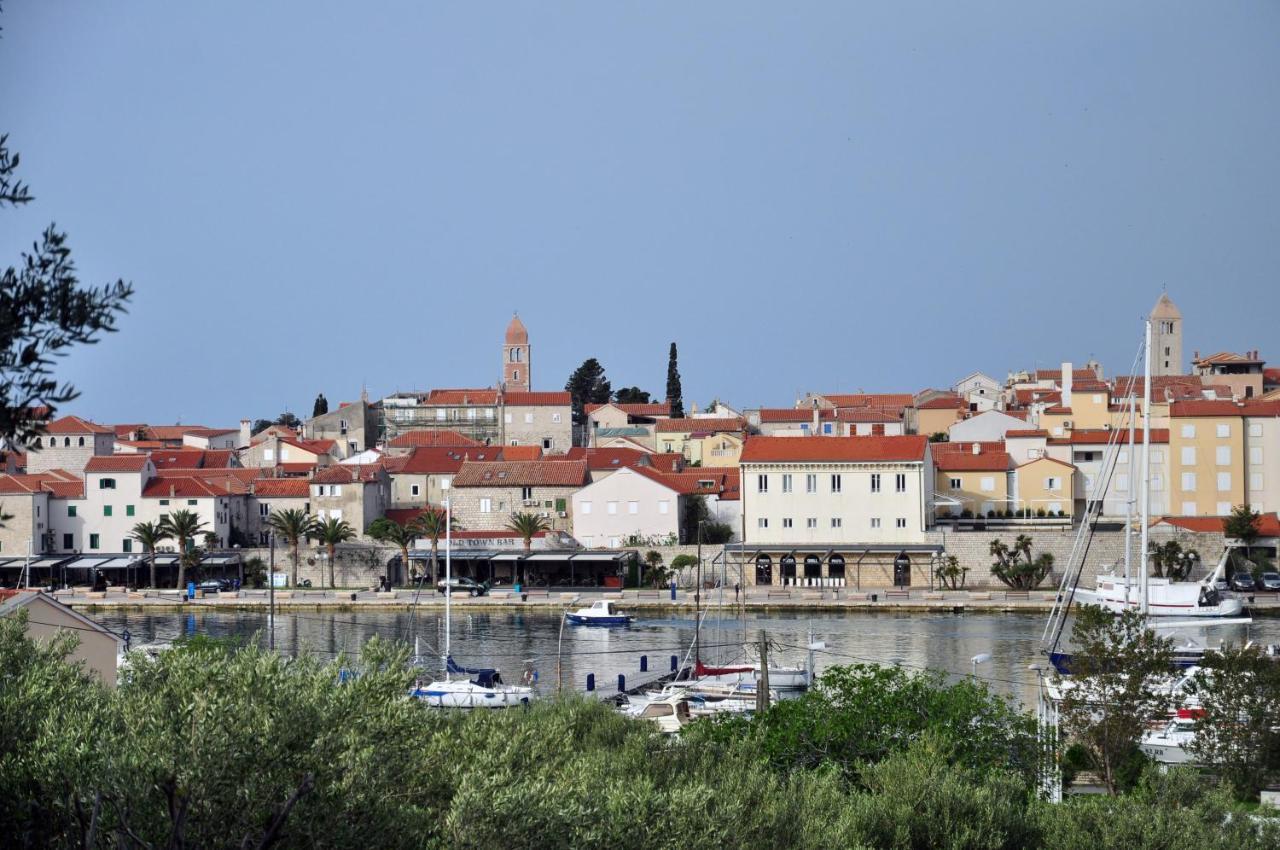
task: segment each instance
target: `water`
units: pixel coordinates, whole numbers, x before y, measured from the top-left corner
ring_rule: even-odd
[[[992,659],[977,666],[977,675],[997,691],[1033,705],[1037,675],[1027,667],[1043,660],[1037,649],[1046,618],[1042,613],[937,614],[878,612],[748,613],[744,619],[705,619],[702,634],[704,662],[722,665],[744,660],[743,644],[757,642],[761,630],[767,631],[773,663],[803,665],[810,633],[827,647],[814,655],[818,670],[836,664],[891,663],[915,670],[936,670],[953,678],[971,675],[973,656],[990,653]],[[670,670],[671,655],[684,659],[694,636],[693,618],[639,617],[630,628],[564,627],[561,652],[564,689],[584,690],[587,673],[594,673],[598,692],[613,693],[621,672],[630,687]],[[560,622],[557,612],[456,612],[453,617],[452,654],[461,665],[497,667],[509,683],[516,683],[528,664],[538,674],[540,691],[555,690]],[[411,641],[415,622],[410,612],[278,612],[276,619],[276,647],[287,654],[354,655],[371,636]],[[94,612],[93,617],[118,633],[128,628],[134,645],[168,641],[186,635],[266,637],[266,613],[243,611],[150,612],[141,608]],[[431,664],[443,645],[443,612],[419,612],[415,620],[422,653]],[[1216,630],[1236,642],[1248,638],[1264,643],[1280,643],[1280,619],[1261,619],[1250,625]],[[649,673],[639,672],[640,656],[647,654]]]

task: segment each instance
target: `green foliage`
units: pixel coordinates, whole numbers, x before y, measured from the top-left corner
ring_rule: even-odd
[[[1258,511],[1253,510],[1249,504],[1242,504],[1234,507],[1229,516],[1224,519],[1223,524],[1224,535],[1228,538],[1238,539],[1246,548],[1251,547],[1259,536],[1261,515]]]
[[[674,556],[669,565],[674,572],[689,567],[697,566],[697,560],[696,556],[687,554],[682,554]]]
[[[670,415],[674,418],[683,418],[684,414],[681,378],[678,367],[678,355],[676,342],[670,343],[666,388],[666,399],[670,407]]]
[[[312,418],[329,413],[329,403],[321,391],[313,404]]]
[[[155,560],[155,551],[158,544],[171,537],[171,533],[162,522],[152,521],[135,523],[130,534],[131,539],[138,541],[148,556],[150,571],[150,581],[149,585],[152,589],[157,587],[157,580]]]
[[[945,432],[934,432],[928,436],[928,441],[931,443],[949,442],[949,435]]]
[[[731,525],[721,522],[705,522],[702,527],[702,540],[704,544],[721,545],[728,543],[732,540],[734,531]]]
[[[564,388],[570,393],[572,414],[576,422],[584,421],[584,409],[586,404],[603,404],[609,402],[612,394],[611,385],[605,376],[605,369],[596,358],[588,358],[570,376]]]
[[[1157,577],[1166,577],[1172,580],[1184,580],[1188,578],[1195,565],[1200,559],[1199,551],[1189,548],[1184,549],[1178,540],[1170,540],[1162,544],[1150,543],[1150,559],[1152,566],[1152,574]]]
[[[957,588],[966,571],[960,564],[958,557],[953,555],[946,555],[941,558],[935,570],[935,574],[942,585],[953,589]]]
[[[185,584],[185,572],[188,565],[198,565],[199,556],[191,550],[195,538],[207,531],[204,522],[195,511],[181,509],[163,515],[158,525],[166,537],[173,539],[177,542],[179,555],[176,587],[183,588]]]
[[[1159,687],[1172,671],[1172,641],[1146,628],[1144,617],[1136,611],[1127,611],[1116,617],[1097,605],[1079,606],[1072,632],[1072,685],[1066,690],[1060,707],[1063,726],[1088,755],[1088,762],[1112,795],[1127,786],[1126,777],[1133,776],[1138,742],[1145,727],[1168,711],[1169,694]]]
[[[618,389],[613,399],[618,403],[645,404],[650,403],[651,395],[647,391],[646,392],[635,386]]]
[[[991,567],[992,574],[1003,583],[1015,590],[1029,590],[1038,587],[1052,569],[1054,558],[1051,553],[1043,553],[1033,558],[1031,552],[1032,541],[1028,535],[1018,535],[1011,547],[998,539],[992,540],[989,547],[990,554],[997,560]],[[1043,509],[1039,513],[1043,517]]]
[[[1197,728],[1193,749],[1199,761],[1227,780],[1243,799],[1256,799],[1260,790],[1280,778],[1280,666],[1255,646],[1240,647],[1228,645],[1216,652],[1208,653],[1193,680],[1193,689],[1199,696],[1204,715]]]
[[[276,509],[269,516],[266,523],[267,527],[280,536],[290,546],[292,568],[291,585],[297,587],[299,566],[299,547],[302,540],[311,534],[316,520],[308,513],[301,508]]]
[[[313,523],[310,533],[321,545],[325,546],[328,557],[329,569],[329,588],[336,588],[335,572],[336,550],[337,545],[354,539],[357,534],[347,521],[331,517]]]
[[[296,415],[289,411],[285,411],[277,416],[274,420],[266,419],[258,419],[254,421],[251,429],[251,433],[256,435],[262,431],[273,426],[278,426],[296,430],[302,426],[302,422]]]

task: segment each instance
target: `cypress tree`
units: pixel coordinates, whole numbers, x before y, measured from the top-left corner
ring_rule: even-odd
[[[312,415],[314,417],[322,415],[327,413],[329,409],[329,405],[323,393],[319,393],[314,403]]]
[[[683,418],[684,414],[680,373],[678,368],[677,344],[673,341],[670,345],[666,390],[667,399],[670,406],[670,410],[672,418]]]

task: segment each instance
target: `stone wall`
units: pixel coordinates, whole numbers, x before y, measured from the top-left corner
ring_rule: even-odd
[[[387,574],[387,563],[401,554],[399,548],[367,545],[338,546],[335,568],[335,579],[338,587],[370,587],[376,584],[380,577]],[[310,579],[314,587],[328,587],[327,553],[310,543],[304,542],[299,548],[299,579]],[[292,568],[291,552],[286,544],[278,542],[275,554],[275,568],[277,572],[289,574]],[[245,548],[239,551],[246,563],[253,558],[260,558],[266,566],[270,561],[270,548]]]

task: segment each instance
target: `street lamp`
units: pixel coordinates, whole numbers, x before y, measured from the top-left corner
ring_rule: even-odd
[[[977,677],[977,669],[978,665],[992,660],[992,655],[989,653],[981,653],[971,657],[972,669],[972,676],[975,680]]]

